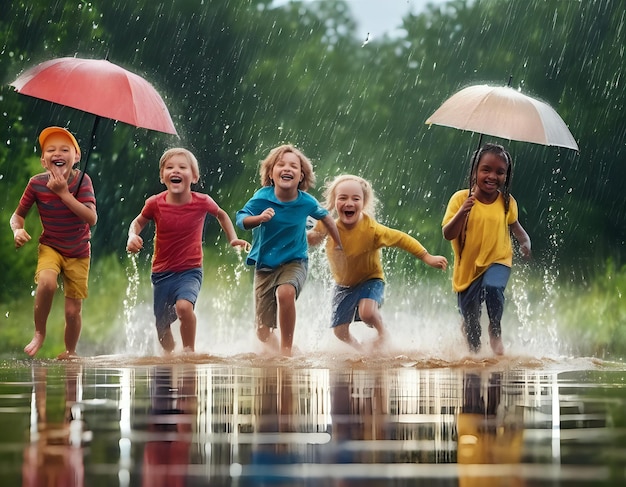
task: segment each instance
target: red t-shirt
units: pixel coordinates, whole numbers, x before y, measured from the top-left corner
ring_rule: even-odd
[[[141,213],[146,219],[154,220],[156,228],[155,245],[152,266],[152,272],[172,271],[177,272],[202,267],[203,254],[202,249],[202,240],[205,217],[209,214],[216,217],[220,209],[213,199],[207,195],[202,193],[192,192],[192,202],[182,205],[173,205],[166,202],[167,190],[147,199]]]
[[[34,176],[30,179],[17,207],[16,214],[25,218],[34,203],[37,206],[43,229],[39,242],[55,249],[63,256],[71,258],[82,258],[90,256],[90,226],[70,210],[57,195],[46,186],[49,179],[49,173],[45,172]],[[89,175],[85,174],[83,178],[80,190],[76,197],[82,204],[89,203],[96,204],[94,189]],[[69,185],[69,191],[74,195],[81,174],[77,171]]]

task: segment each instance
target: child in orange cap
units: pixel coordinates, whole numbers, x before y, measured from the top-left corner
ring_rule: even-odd
[[[57,357],[64,360],[76,356],[76,348],[82,327],[81,316],[82,302],[87,296],[90,261],[90,227],[97,223],[96,201],[91,179],[85,173],[79,189],[80,171],[73,166],[80,161],[81,152],[75,137],[66,129],[53,126],[43,130],[38,138],[42,149],[41,162],[46,171],[31,178],[10,221],[16,248],[20,248],[32,238],[24,228],[25,218],[33,204],[37,205],[43,230],[39,239],[37,268],[35,274],[36,289],[34,309],[35,332],[32,341],[23,349],[28,355],[34,356],[42,346],[46,335],[47,321],[57,287],[58,275],[62,275],[65,298],[65,351]]]

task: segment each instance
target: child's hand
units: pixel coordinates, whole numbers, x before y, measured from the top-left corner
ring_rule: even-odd
[[[234,239],[230,241],[230,245],[233,247],[239,247],[241,248],[237,250],[243,250],[247,253],[249,252],[251,248],[251,244],[248,242],[244,240],[240,239]]]
[[[47,183],[47,187],[53,192],[58,195],[62,195],[64,193],[69,192],[68,183],[67,179],[59,169],[55,166],[50,166],[52,167],[48,167],[49,179]]]
[[[472,195],[465,200],[459,210],[459,213],[461,213],[465,215],[469,214],[469,213],[474,205],[475,201],[475,197],[476,196]]]
[[[272,219],[275,214],[275,212],[273,208],[268,208],[262,212],[259,216],[260,223],[265,222],[266,222]]]
[[[131,235],[133,236],[129,236],[127,244],[127,248],[126,248],[128,252],[135,253],[139,252],[143,247],[143,239],[138,235]]]
[[[20,229],[16,229],[14,232],[14,236],[15,248],[19,248],[29,241],[31,240],[31,236],[29,235],[25,229],[21,228]]]
[[[520,251],[524,259],[529,260],[531,257],[531,251],[530,244],[528,243],[523,243],[521,244],[520,245]]]
[[[423,258],[424,263],[434,268],[440,269],[445,271],[447,268],[448,262],[445,256],[435,255],[435,256],[428,254]]]

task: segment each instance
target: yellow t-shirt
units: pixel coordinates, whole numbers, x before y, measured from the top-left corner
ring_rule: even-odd
[[[455,292],[462,292],[491,265],[496,263],[512,267],[512,246],[509,226],[518,220],[518,207],[515,200],[511,195],[509,210],[505,217],[503,196],[499,194],[498,198],[492,204],[485,204],[476,200],[474,205],[470,211],[466,229],[462,230],[460,237],[451,241],[454,253],[453,288]],[[442,223],[443,227],[452,219],[468,196],[469,190],[465,189],[456,192],[450,199]],[[465,238],[465,243],[461,252],[460,240]]]
[[[344,286],[351,287],[370,279],[385,279],[381,260],[380,249],[384,247],[398,247],[410,253],[419,258],[423,257],[427,251],[416,239],[401,231],[387,227],[377,222],[369,216],[363,213],[359,222],[353,228],[347,229],[338,218],[336,222],[344,251],[335,250],[336,243],[329,237],[326,242],[326,252],[332,275],[337,284]],[[327,234],[326,227],[319,221],[315,228],[316,232]]]

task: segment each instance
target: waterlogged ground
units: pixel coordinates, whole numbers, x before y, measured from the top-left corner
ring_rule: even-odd
[[[168,357],[115,355],[86,358],[72,362],[11,360],[0,363],[0,474],[3,486],[200,486],[297,485],[318,486],[562,486],[626,485],[626,366],[591,359],[539,358],[511,355],[497,359],[489,355],[448,360],[402,356],[371,358],[338,357],[330,353],[291,358],[265,358],[252,353],[225,358],[201,353]]]

